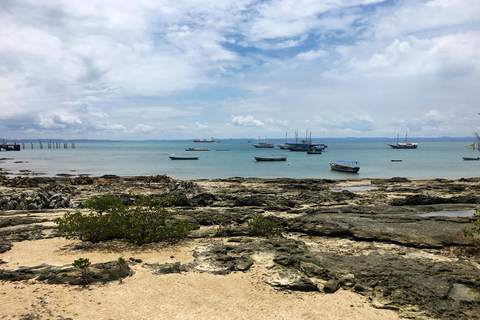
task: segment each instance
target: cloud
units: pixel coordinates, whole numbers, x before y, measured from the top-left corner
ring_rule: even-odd
[[[453,77],[467,75],[472,72],[480,70],[480,32],[470,32],[468,33],[460,33],[427,39],[421,39],[411,36],[403,41],[396,39],[381,52],[372,54],[371,57],[365,60],[360,60],[356,57],[348,58],[356,53],[352,51],[343,49],[344,56],[349,60],[350,68],[373,75],[393,77],[402,76],[413,76],[427,74],[436,74],[447,77]],[[368,45],[365,43],[360,46]]]
[[[243,126],[247,127],[256,126],[263,126],[264,124],[262,121],[254,119],[254,117],[250,115],[244,116],[232,116],[234,115],[231,116],[232,119],[231,123],[237,126]]]
[[[296,58],[302,60],[311,60],[326,56],[328,55],[328,52],[327,52],[323,50],[319,50],[315,51],[316,50],[311,50],[307,52],[302,52],[298,54],[297,54]]]
[[[204,125],[199,123],[200,122],[196,122],[194,126],[194,129],[197,129],[201,130],[209,128],[208,127],[208,125]]]
[[[151,126],[143,124],[138,124],[134,127],[133,131],[135,132],[142,133],[149,133],[154,131],[154,128]]]
[[[433,0],[417,1],[345,0],[318,1],[304,0],[204,0],[140,0],[134,3],[108,0],[101,4],[93,0],[45,1],[17,0],[0,3],[0,124],[4,135],[29,138],[33,135],[60,135],[80,138],[84,135],[124,139],[143,137],[157,137],[160,129],[164,138],[185,139],[195,130],[209,130],[216,136],[244,137],[256,135],[259,127],[269,135],[294,130],[314,122],[331,136],[347,134],[386,136],[398,132],[397,126],[409,126],[426,135],[471,132],[476,125],[471,117],[465,119],[451,116],[458,113],[466,114],[477,107],[477,80],[480,76],[480,2],[472,0]]]
[[[331,112],[325,112],[320,115],[316,115],[313,119],[307,122],[310,125],[320,126],[325,131],[332,131],[336,130],[349,131],[370,132],[375,130],[375,120],[369,115],[364,114],[360,114],[344,117],[345,116],[340,116]]]

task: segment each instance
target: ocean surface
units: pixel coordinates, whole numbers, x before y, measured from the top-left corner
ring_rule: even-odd
[[[353,141],[315,139],[314,142],[327,144],[328,148],[321,155],[309,155],[304,152],[292,152],[275,147],[274,149],[256,149],[247,140],[224,140],[219,143],[194,143],[190,141],[116,142],[75,142],[75,149],[69,142],[65,150],[63,142],[58,149],[48,149],[45,142],[41,150],[38,143],[25,143],[21,151],[0,151],[0,168],[13,176],[30,171],[50,177],[60,174],[101,176],[106,175],[131,176],[146,176],[160,174],[166,174],[175,179],[204,179],[238,177],[279,178],[316,178],[339,179],[405,177],[411,179],[431,179],[435,178],[456,179],[480,176],[480,161],[464,161],[462,157],[478,157],[480,153],[466,148],[473,139],[462,141],[413,141],[419,144],[418,149],[412,150],[393,149],[386,145],[386,140]],[[329,162],[341,159],[359,161],[361,169],[358,174],[335,172],[330,169]],[[272,154],[286,154],[288,158],[286,162],[255,162],[253,157]],[[170,154],[181,155],[197,155],[199,160],[170,160]],[[185,151],[186,148],[206,148],[212,151]],[[269,142],[280,144],[283,140],[270,140]],[[394,163],[390,160],[403,160]],[[387,141],[392,144],[397,141]]]

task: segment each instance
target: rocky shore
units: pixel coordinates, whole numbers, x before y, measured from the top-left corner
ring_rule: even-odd
[[[463,237],[462,228],[471,227],[473,218],[454,213],[473,212],[479,202],[480,179],[438,180],[409,180],[404,178],[351,180],[273,179],[238,178],[186,181],[176,181],[164,175],[146,177],[120,177],[116,176],[59,178],[34,177],[14,178],[0,177],[0,282],[9,283],[35,281],[47,284],[66,284],[74,286],[81,284],[78,274],[70,265],[51,265],[46,256],[44,263],[36,266],[12,266],[4,257],[16,243],[56,238],[56,226],[51,220],[66,213],[83,209],[81,202],[97,194],[113,194],[127,199],[133,194],[175,195],[175,210],[182,212],[183,219],[197,222],[201,227],[190,234],[190,240],[201,244],[194,248],[191,261],[174,261],[166,263],[149,263],[131,256],[126,269],[118,273],[114,261],[104,261],[92,266],[89,276],[91,284],[99,284],[134,277],[133,266],[139,266],[156,275],[202,272],[221,276],[233,273],[248,273],[256,264],[266,268],[261,280],[273,288],[287,292],[309,292],[320,295],[346,290],[364,296],[375,308],[394,310],[402,317],[417,319],[480,319],[480,251],[471,239]],[[266,238],[250,236],[246,223],[252,216],[259,213],[274,220],[285,228],[282,237]],[[103,244],[82,243],[74,249],[85,255]],[[447,210],[451,215],[434,215]],[[121,245],[114,241],[109,246]]]

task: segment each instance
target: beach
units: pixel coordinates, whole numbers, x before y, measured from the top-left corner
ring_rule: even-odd
[[[2,178],[0,190],[2,196],[0,222],[0,319],[326,319],[478,319],[480,271],[479,256],[472,239],[463,237],[462,229],[469,226],[478,201],[479,179],[435,180],[410,180],[405,178],[340,180],[231,178],[227,179],[176,180],[164,176],[122,177],[117,176],[61,178]],[[176,244],[154,243],[140,246],[126,243],[118,239],[93,243],[58,238],[53,219],[75,211],[88,212],[80,203],[95,195],[160,195],[169,193],[177,198],[175,209],[201,225],[187,239]],[[266,238],[249,234],[246,222],[255,214],[261,214],[282,224],[285,230],[280,237]],[[79,273],[71,265],[77,258],[88,258],[92,263],[92,280],[86,288],[78,284]],[[113,263],[120,257],[127,259],[128,273],[120,278],[111,277]],[[51,193],[48,205],[39,205],[40,194]],[[448,211],[450,216],[431,214]],[[468,288],[470,295],[462,295],[463,288]],[[339,286],[332,292],[329,288],[332,283]]]
[[[330,295],[301,292],[284,292],[273,289],[262,281],[266,269],[261,264],[244,273],[240,272],[224,275],[214,275],[207,273],[193,272],[160,276],[152,275],[152,271],[139,265],[134,267],[135,274],[125,279],[122,284],[118,282],[101,285],[92,285],[84,289],[78,286],[60,285],[50,285],[34,281],[10,282],[2,282],[1,293],[2,316],[7,316],[6,319],[20,318],[28,314],[37,316],[41,319],[56,319],[60,316],[76,319],[267,319],[400,319],[395,311],[375,309],[368,303],[367,299],[349,291],[341,291]],[[67,265],[80,256],[78,252],[65,252],[59,248],[73,245],[75,241],[53,239],[18,243],[10,252],[3,255],[3,259],[12,262],[1,267],[10,269],[19,266],[33,266],[45,263],[56,265]],[[97,251],[87,253],[92,261],[107,261],[116,260],[119,254],[129,257],[130,255],[147,263],[186,262],[193,260],[192,255],[193,247],[199,242],[193,241],[177,247],[165,248],[161,250],[141,250],[114,252]]]

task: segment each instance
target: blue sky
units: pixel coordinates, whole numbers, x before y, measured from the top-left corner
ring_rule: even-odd
[[[267,1],[241,0],[141,0],[134,1],[46,0],[1,0],[0,8],[0,137],[11,139],[46,138],[81,139],[163,139],[283,137],[309,129],[314,137],[394,137],[408,133],[410,137],[469,136],[480,130],[478,89],[480,85],[480,0],[289,0]]]

